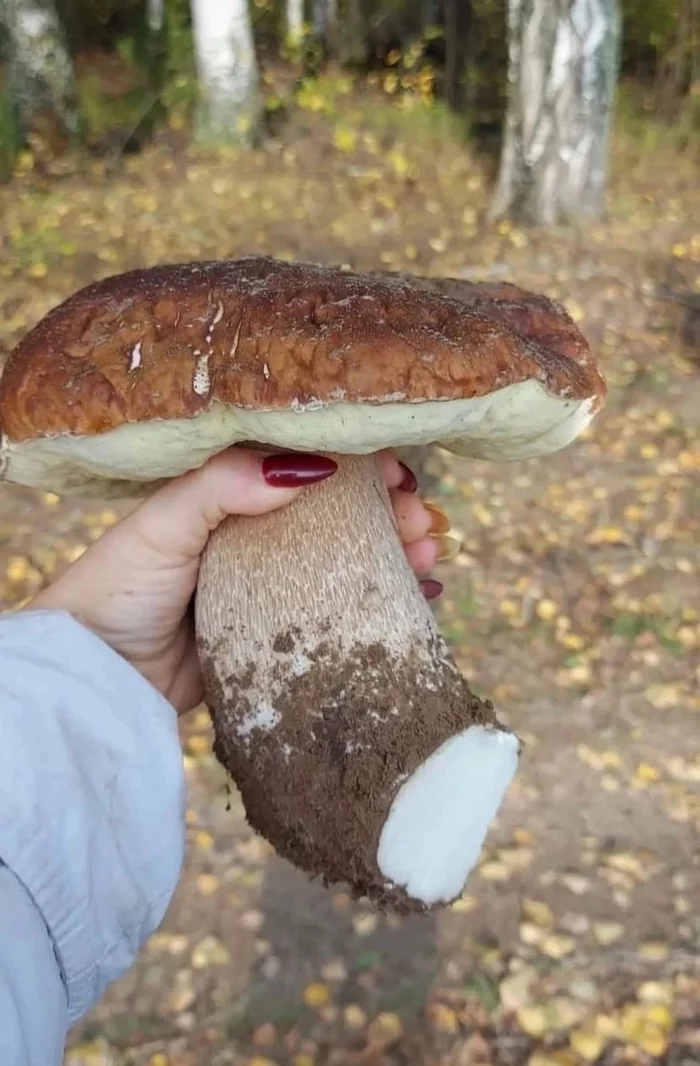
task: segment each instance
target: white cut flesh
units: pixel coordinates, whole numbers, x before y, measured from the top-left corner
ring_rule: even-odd
[[[391,884],[404,888],[409,896],[428,905],[448,902],[460,895],[470,872],[476,864],[486,834],[517,768],[520,743],[514,734],[483,726],[473,726],[446,742],[415,771],[399,790],[381,834],[377,857],[379,869]]]

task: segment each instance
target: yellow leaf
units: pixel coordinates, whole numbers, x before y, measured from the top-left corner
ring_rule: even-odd
[[[661,961],[667,958],[669,951],[669,946],[662,942],[646,942],[640,946],[639,953],[643,958],[654,961]]]
[[[207,936],[195,948],[191,957],[191,963],[194,969],[204,969],[210,966],[220,966],[228,964],[230,960],[230,955],[226,947],[218,939],[213,936]]]
[[[292,1066],[315,1066],[315,1061],[312,1056],[304,1053],[301,1053],[294,1056],[292,1060]]]
[[[367,1022],[367,1016],[363,1009],[357,1005],[352,1004],[345,1007],[343,1014],[345,1024],[348,1029],[358,1030],[364,1028]]]
[[[591,883],[589,879],[582,875],[576,874],[564,874],[561,878],[562,884],[571,892],[576,895],[583,895],[589,891],[591,887]]]
[[[583,1028],[572,1031],[569,1038],[572,1049],[587,1062],[593,1062],[599,1058],[605,1048],[606,1042],[602,1035],[590,1029]]]
[[[537,604],[536,611],[541,620],[549,621],[557,615],[559,609],[557,603],[550,599],[543,599]]]
[[[624,933],[624,926],[619,923],[613,922],[598,922],[593,924],[592,928],[593,936],[600,945],[605,946],[613,943],[621,937]]]
[[[659,1057],[665,1053],[668,1045],[668,1034],[672,1024],[669,1013],[664,1015],[662,1024],[650,1013],[660,1010],[667,1012],[667,1008],[652,1007],[633,1005],[629,1005],[622,1010],[620,1018],[620,1027],[621,1033],[626,1041],[651,1055]]]
[[[196,882],[198,890],[203,896],[211,896],[219,889],[220,885],[219,878],[212,874],[206,873],[198,875]]]
[[[596,546],[609,544],[630,543],[629,538],[625,531],[619,527],[615,526],[602,526],[593,529],[586,539],[587,543],[592,546]]]
[[[165,1054],[158,1052],[151,1056],[148,1061],[148,1066],[169,1066],[170,1059]]]
[[[546,903],[532,899],[524,898],[522,901],[522,908],[525,915],[531,922],[538,926],[545,928],[551,927],[554,923],[554,916],[552,910]]]
[[[654,766],[648,763],[642,762],[637,766],[634,777],[635,782],[642,784],[652,783],[660,780],[661,776],[660,770]]]
[[[7,576],[9,580],[14,583],[21,583],[26,581],[30,575],[32,570],[26,558],[21,556],[11,556],[7,568]]]
[[[643,872],[642,865],[638,857],[630,853],[617,853],[606,856],[605,863],[611,868],[638,878],[642,878]]]
[[[307,1006],[314,1008],[322,1006],[328,1003],[331,998],[331,994],[329,986],[323,983],[312,983],[305,988],[304,993],[304,1000]]]
[[[527,1066],[578,1066],[578,1063],[573,1053],[570,1049],[559,1049],[551,1052],[535,1051],[528,1060]]]
[[[403,1026],[401,1020],[397,1014],[389,1012],[383,1012],[376,1017],[369,1027],[368,1032],[368,1039],[373,1047],[379,1049],[386,1049],[399,1041],[403,1034]]]
[[[465,895],[451,903],[451,910],[455,912],[464,914],[469,913],[475,909],[478,905],[478,900],[474,897],[470,895]]]
[[[504,979],[499,986],[499,996],[501,1005],[505,1011],[516,1011],[526,1006],[530,1001],[532,987],[537,979],[537,971],[532,967],[527,966]]]
[[[459,1032],[460,1026],[458,1018],[454,1010],[445,1004],[439,1003],[431,1003],[428,1008],[428,1013],[430,1021],[433,1027],[440,1032],[450,1035],[454,1035]]]
[[[546,934],[542,928],[530,922],[521,922],[519,926],[519,936],[523,943],[530,946],[540,944]]]
[[[210,850],[214,844],[214,838],[210,833],[204,830],[200,830],[195,835],[194,839],[197,846],[203,850]]]
[[[554,1029],[552,1014],[547,1010],[546,1006],[540,1004],[521,1008],[516,1012],[516,1016],[518,1023],[523,1031],[528,1035],[537,1039],[543,1037]]]
[[[550,934],[544,938],[540,945],[540,950],[549,957],[557,960],[565,957],[573,951],[575,947],[575,942],[573,938],[569,936],[556,934]]]
[[[479,876],[483,879],[488,881],[503,882],[508,881],[512,875],[512,872],[504,863],[495,861],[489,861],[480,866],[478,870]]]
[[[334,135],[334,142],[335,146],[339,151],[346,152],[351,152],[355,149],[358,135],[357,131],[346,126],[340,126],[336,128]]]
[[[670,982],[650,981],[646,981],[641,984],[637,991],[637,996],[640,1002],[651,1004],[665,1004],[670,1006],[674,1000],[674,989]]]

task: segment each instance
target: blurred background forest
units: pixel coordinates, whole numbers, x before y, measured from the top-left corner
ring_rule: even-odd
[[[589,339],[609,382],[608,406],[576,445],[547,460],[499,465],[435,455],[420,457],[423,488],[449,515],[461,550],[435,570],[445,587],[438,618],[460,667],[525,742],[521,768],[462,900],[426,919],[398,919],[308,882],[251,834],[235,794],[228,805],[204,708],[182,726],[188,787],[188,864],[173,907],[136,967],[73,1032],[66,1066],[695,1066],[700,1055],[700,527],[700,0],[191,0],[0,0],[0,362],[48,309],[96,278],[155,263],[257,254],[419,274],[512,281],[561,301]],[[3,485],[0,489],[0,610],[23,603],[119,519],[122,510]]]

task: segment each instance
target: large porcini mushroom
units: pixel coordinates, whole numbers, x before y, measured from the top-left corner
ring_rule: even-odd
[[[516,767],[520,742],[498,725],[491,704],[474,697],[449,653],[399,544],[392,511],[373,456],[379,449],[435,442],[462,455],[513,460],[550,453],[566,445],[586,426],[603,401],[606,389],[584,340],[569,317],[551,302],[510,287],[358,275],[334,269],[252,258],[138,270],[91,285],[52,311],[15,349],[0,381],[1,473],[11,481],[64,493],[127,495],[181,473],[235,442],[334,455],[338,473],[275,515],[227,520],[213,535],[203,560],[196,603],[198,640],[219,758],[235,777],[251,824],[298,866],[392,906],[421,909],[458,897]]]

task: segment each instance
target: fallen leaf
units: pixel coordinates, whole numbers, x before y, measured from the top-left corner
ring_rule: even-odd
[[[460,1030],[460,1025],[458,1017],[455,1011],[447,1005],[442,1003],[437,1002],[429,1004],[428,1009],[428,1018],[433,1028],[442,1033],[449,1035],[456,1035]]]
[[[191,963],[194,969],[204,969],[210,966],[220,966],[227,965],[230,961],[230,955],[228,950],[218,939],[213,936],[208,936],[201,941],[195,948],[191,957]]]
[[[530,1002],[532,989],[538,978],[538,973],[534,968],[527,966],[502,980],[499,986],[499,997],[501,1005],[506,1011],[515,1011],[525,1006]]]
[[[356,934],[363,937],[371,935],[377,928],[378,924],[378,918],[376,914],[369,912],[356,915],[353,919],[353,928]]]
[[[550,958],[559,960],[570,954],[576,948],[575,940],[570,936],[559,934],[548,934],[540,943],[539,947],[542,952]]]
[[[642,982],[637,991],[637,997],[639,1001],[648,1004],[664,1004],[669,1006],[673,1003],[675,994],[671,982],[653,981]]]
[[[603,1036],[592,1029],[581,1028],[572,1031],[569,1036],[570,1044],[573,1050],[587,1062],[594,1062],[599,1058],[606,1046],[606,1042]]]
[[[554,923],[554,916],[552,911],[548,904],[533,899],[523,898],[521,904],[523,912],[528,919],[537,926],[544,928],[550,928]]]
[[[346,1027],[350,1029],[357,1030],[364,1028],[367,1023],[367,1016],[364,1010],[359,1005],[350,1004],[344,1008],[343,1016]]]
[[[592,926],[592,932],[595,939],[601,946],[606,946],[613,943],[622,937],[624,933],[624,926],[619,923],[613,922],[595,922]]]
[[[323,983],[312,983],[305,988],[303,998],[307,1006],[314,1008],[320,1007],[328,1003],[331,998],[331,994],[329,986]]]
[[[212,874],[204,873],[197,876],[196,882],[197,888],[201,895],[206,896],[210,896],[216,893],[220,886],[219,878]]]
[[[400,1018],[397,1014],[389,1012],[382,1012],[373,1020],[368,1029],[368,1040],[374,1050],[385,1050],[397,1043],[403,1035],[403,1025]]]

